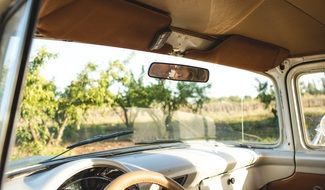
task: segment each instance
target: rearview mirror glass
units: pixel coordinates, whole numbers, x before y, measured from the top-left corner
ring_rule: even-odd
[[[209,78],[209,72],[207,69],[196,67],[183,65],[167,63],[155,62],[151,64],[151,65],[148,72],[149,76],[154,78],[165,79],[181,81],[203,82],[207,82]]]

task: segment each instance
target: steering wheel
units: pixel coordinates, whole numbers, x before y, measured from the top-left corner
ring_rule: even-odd
[[[147,183],[156,184],[169,190],[184,190],[184,188],[176,182],[170,178],[167,177],[157,172],[147,171],[142,170],[140,171],[129,172],[122,175],[117,178],[105,187],[105,190],[123,190],[134,185],[141,183]]]

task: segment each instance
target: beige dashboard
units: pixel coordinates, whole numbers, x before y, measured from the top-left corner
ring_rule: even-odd
[[[272,149],[252,149],[230,146],[221,145],[214,142],[205,142],[191,142],[181,146],[175,146],[168,148],[160,148],[153,150],[148,150],[104,158],[86,158],[65,163],[54,168],[30,175],[16,177],[9,180],[4,184],[5,189],[14,190],[19,186],[21,190],[42,189],[54,190],[58,189],[71,178],[76,177],[78,173],[87,171],[92,168],[113,166],[125,172],[140,170],[149,170],[158,172],[172,178],[183,185],[185,189],[190,190],[238,189],[259,189],[268,182],[288,176],[293,172],[292,156],[291,152],[282,152]],[[139,188],[143,190],[148,188]]]

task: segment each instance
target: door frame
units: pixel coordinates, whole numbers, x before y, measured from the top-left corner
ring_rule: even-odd
[[[300,100],[296,83],[297,77],[303,73],[311,73],[315,71],[325,70],[325,54],[321,54],[323,55],[308,56],[298,60],[292,59],[290,64],[293,65],[287,73],[286,83],[289,96],[289,98],[292,122],[293,127],[292,128],[295,141],[295,161],[296,165],[295,172],[311,173],[318,174],[325,174],[325,148],[317,148],[309,147],[305,142],[305,138],[303,128],[303,119],[301,115],[302,113],[301,107]]]
[[[17,78],[16,84],[14,86],[14,90],[12,100],[10,107],[10,112],[8,122],[3,124],[3,129],[1,129],[1,141],[3,142],[0,146],[0,190],[3,181],[6,168],[6,162],[7,162],[11,146],[14,142],[14,127],[18,116],[17,112],[19,109],[20,102],[22,93],[21,93],[25,75],[32,39],[34,32],[35,26],[37,19],[40,2],[39,0],[18,0],[10,7],[6,10],[1,18],[0,29],[1,27],[0,36],[0,43],[2,40],[3,32],[8,22],[12,17],[22,6],[26,4],[26,9],[29,13],[27,23],[23,40],[22,51],[22,55],[16,72]]]

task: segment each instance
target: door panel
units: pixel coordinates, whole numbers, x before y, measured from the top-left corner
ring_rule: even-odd
[[[273,181],[279,180],[291,176],[294,172],[295,167],[294,166],[293,151],[287,150],[287,151],[279,149],[258,149],[254,151],[259,154],[259,158],[252,169],[254,170],[254,184],[255,182],[257,188],[261,188],[270,182]]]
[[[308,173],[296,172],[294,175],[289,178],[282,180],[276,181],[269,184],[268,183],[267,189],[270,190],[278,190],[282,189],[291,190],[304,189],[317,190],[321,190],[325,189],[325,174],[318,174]]]

